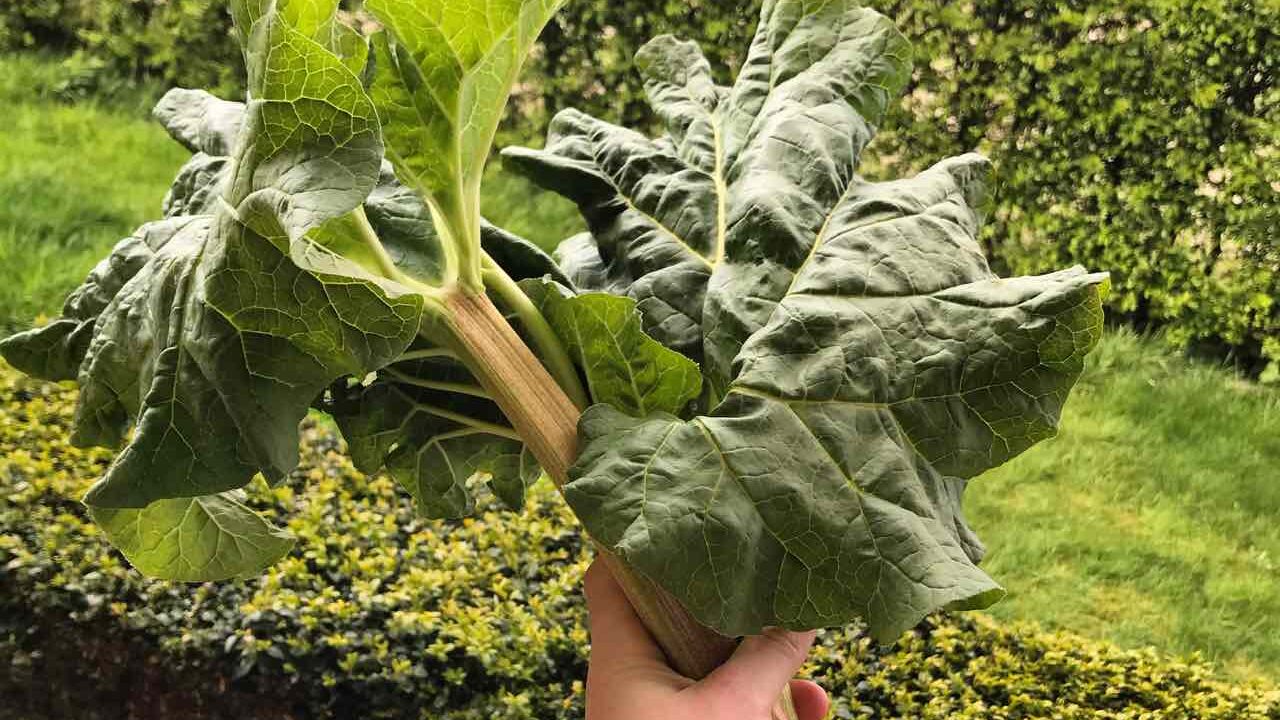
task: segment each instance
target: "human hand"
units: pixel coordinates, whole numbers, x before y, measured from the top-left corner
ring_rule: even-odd
[[[814,641],[814,633],[795,633],[778,630],[745,639],[728,662],[699,683],[682,676],[670,668],[660,648],[648,633],[608,569],[597,561],[588,571],[585,582],[592,645],[586,692],[586,720],[771,720],[771,711],[789,682],[799,720],[822,720],[830,704],[824,690],[813,682],[791,679],[802,665]]]

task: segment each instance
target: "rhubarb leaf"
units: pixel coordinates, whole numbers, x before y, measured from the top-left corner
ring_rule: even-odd
[[[464,366],[446,356],[399,362],[378,373],[370,384],[342,380],[330,389],[330,403],[324,408],[333,416],[347,442],[350,454],[357,469],[370,474],[385,469],[416,499],[420,513],[431,518],[460,518],[471,514],[475,502],[469,486],[474,479],[488,479],[501,500],[514,510],[523,507],[525,487],[541,476],[540,468],[509,427],[497,406],[485,398]]]
[[[241,503],[235,492],[206,497],[161,500],[143,509],[90,508],[90,514],[111,542],[139,570],[147,575],[183,582],[217,581],[255,575],[287,555],[295,543],[290,535],[267,522],[263,517]]]
[[[572,111],[557,116],[545,150],[508,152],[509,164],[579,203],[592,235],[574,238],[559,254],[567,275],[585,288],[624,294],[637,301],[647,331],[665,344],[697,356],[711,388],[709,413],[687,421],[659,412],[642,419],[605,404],[590,409],[581,422],[583,450],[566,489],[568,500],[594,537],[678,597],[698,619],[729,635],[755,634],[772,625],[801,630],[865,619],[875,637],[888,641],[935,609],[984,607],[1003,593],[977,566],[984,549],[962,518],[960,498],[967,481],[1054,433],[1063,404],[1102,328],[1099,297],[1107,278],[1078,270],[1001,281],[989,270],[976,240],[988,185],[989,164],[976,154],[950,159],[911,179],[873,184],[857,176],[858,159],[890,101],[910,76],[910,47],[885,17],[852,1],[770,0],[739,78],[731,87],[717,87],[697,46],[668,37],[654,39],[637,57],[651,102],[667,129],[658,141]]]
[[[983,607],[1004,594],[976,565],[984,550],[962,517],[960,498],[967,480],[1053,433],[1063,401],[1102,329],[1097,277],[1070,271],[1059,275],[1010,281],[988,280],[945,288],[935,297],[791,295],[770,327],[751,338],[749,366],[714,413],[686,422],[664,414],[637,420],[603,404],[588,410],[582,422],[584,450],[566,488],[568,500],[593,536],[677,595],[700,620],[729,635],[753,634],[770,625],[799,629],[841,625],[863,617],[878,640],[889,641],[937,609]]]
[[[208,232],[210,219],[181,216],[183,210],[212,214],[218,210],[232,166],[231,157],[207,153],[231,152],[226,139],[238,137],[246,115],[245,104],[222,101],[200,91],[173,90],[162,99],[155,113],[174,137],[198,154],[180,173],[167,202],[167,213],[180,216],[145,226],[119,246],[69,299],[63,320],[5,341],[5,356],[26,372],[56,379],[73,379],[86,356],[96,323],[127,281],[146,268],[148,277],[138,282],[135,292],[149,293],[158,285],[149,262],[183,228],[197,219],[202,232]],[[400,183],[388,163],[382,162],[377,185],[363,204],[369,222],[396,266],[420,279],[431,280],[441,277],[441,250],[428,207],[416,192]],[[257,255],[236,255],[237,274],[243,276],[255,257],[280,266],[273,271],[283,287],[312,288],[318,276],[296,271],[299,266],[319,267],[317,246],[356,264],[340,271],[355,276],[374,266],[349,213],[310,230],[303,241],[291,241],[265,223],[279,247],[272,249],[261,235],[234,233],[244,247],[257,248]],[[235,487],[256,470],[252,463],[237,460],[249,454],[222,403],[210,396],[209,406],[199,412],[200,421],[178,422],[168,435],[188,438],[211,472],[225,475],[222,483]],[[359,466],[372,472],[384,466],[388,449],[359,451],[375,438],[385,436],[401,440],[405,447],[427,444],[435,432],[454,433],[463,428],[447,422],[427,433],[416,420],[404,438],[384,428],[361,433],[362,424],[373,429],[389,410],[401,411],[391,427],[398,429],[413,412],[395,399],[361,404],[361,410],[338,417]],[[516,280],[549,275],[564,281],[553,259],[529,242],[484,222],[482,230],[483,249]],[[119,403],[116,392],[102,392],[87,380],[80,442],[115,445],[129,421],[129,407],[143,401],[134,393],[126,392],[127,401]],[[135,379],[127,358],[151,352],[153,332],[128,335],[139,326],[127,313],[137,303],[124,303],[125,319],[104,321],[104,327],[125,326],[126,341],[141,340],[102,352],[120,361],[99,363],[100,372],[119,371],[112,387],[150,386],[152,379]],[[538,476],[536,465],[522,449],[520,473],[491,472],[493,489],[514,508],[522,504],[523,486]],[[438,381],[473,382],[460,365],[439,362],[398,367]],[[159,453],[161,463],[128,475],[173,476],[168,470],[185,467],[191,453]],[[473,412],[478,400],[446,394],[434,399],[456,412]],[[151,490],[191,494],[216,485],[201,483],[175,487],[163,481]],[[440,502],[423,503],[424,511],[456,517],[470,507],[470,500],[442,511]],[[207,238],[188,234],[178,245],[195,254]],[[497,408],[487,402],[479,415],[496,424],[503,421]],[[411,467],[404,452],[395,458],[398,477],[404,480]],[[280,251],[307,253],[294,264],[280,262]],[[363,285],[341,275],[331,279],[357,288]],[[218,465],[219,448],[230,458],[229,465]],[[415,493],[422,483],[415,477],[405,482]],[[511,454],[509,448],[495,446],[496,456]],[[148,454],[132,453],[131,467]],[[164,304],[173,300],[151,297],[148,302]],[[283,280],[285,272],[295,272],[297,280]],[[115,502],[108,496],[93,496],[99,502]],[[288,307],[288,297],[270,300]],[[378,304],[379,314],[396,307]],[[295,403],[310,391],[300,390]],[[181,276],[165,282],[182,283]],[[364,369],[350,371],[363,377]]]
[[[546,318],[586,378],[593,402],[609,404],[630,415],[641,416],[655,412],[679,414],[700,394],[702,384],[697,363],[663,346],[644,333],[635,301],[628,298],[599,293],[576,295],[552,282],[529,280],[521,285]]]
[[[376,57],[374,78],[370,89],[386,129],[387,153],[401,179],[428,198],[440,221],[440,228],[461,250],[479,234],[479,187],[492,142],[516,78],[540,31],[564,0],[492,0],[481,7],[470,0],[369,0],[365,6],[386,28],[374,40]]]
[[[100,507],[143,509],[158,500],[212,495],[243,486],[258,472],[276,480],[297,464],[298,425],[315,397],[339,376],[365,374],[394,360],[410,345],[421,325],[422,298],[377,275],[360,257],[344,258],[327,246],[335,223],[346,223],[380,179],[381,143],[376,113],[360,81],[340,57],[312,38],[320,29],[302,3],[233,3],[250,71],[250,102],[244,106],[190,91],[170,92],[156,112],[177,139],[207,157],[225,161],[222,170],[178,178],[182,208],[202,212],[149,225],[120,247],[68,303],[68,316],[45,335],[23,335],[4,341],[0,351],[26,365],[46,364],[44,375],[63,377],[75,362],[82,391],[72,439],[83,444],[113,445],[128,441],[104,478],[91,489],[85,501]]]
[[[177,88],[166,93],[152,111],[153,117],[162,124],[173,139],[194,154],[204,154],[216,157],[230,156],[235,149],[242,125],[245,109],[244,104],[220,99],[204,91]]]
[[[664,35],[644,46],[636,58],[652,104],[667,126],[668,136],[657,141],[569,109],[555,117],[545,151],[507,150],[508,164],[580,204],[608,279],[625,286],[645,316],[645,330],[663,343],[701,361],[714,390],[721,395],[732,376],[731,363],[743,341],[763,324],[786,288],[792,274],[807,257],[829,211],[855,177],[858,158],[890,100],[909,77],[910,47],[887,18],[850,0],[819,3],[784,0],[764,4],[761,26],[740,76],[732,88],[714,86],[709,65],[696,46]],[[574,258],[591,258],[580,246]]]
[[[622,290],[636,301],[644,319],[644,330],[663,344],[699,361],[702,356],[702,312],[707,282],[715,263],[717,196],[713,177],[690,166],[642,136],[568,109],[554,119],[545,152],[511,148],[503,151],[508,166],[524,173],[543,186],[577,202],[592,234],[575,238],[570,249],[561,252],[565,271],[583,290]]]
[[[155,234],[172,234],[182,225],[162,222],[145,226],[117,244],[108,257],[96,265],[82,285],[69,296],[64,305],[61,318],[46,326],[13,336],[0,343],[0,352],[9,363],[24,373],[54,381],[74,380],[89,348],[97,318],[126,283],[146,265],[152,255],[147,238]]]
[[[413,453],[403,453],[389,460],[388,470],[417,501],[421,513],[426,517],[454,519],[468,516],[474,512],[474,496],[469,487],[473,482],[488,481],[504,504],[514,510],[522,510],[526,488],[538,479],[542,471],[520,440],[496,438],[483,432],[469,429],[436,434]]]

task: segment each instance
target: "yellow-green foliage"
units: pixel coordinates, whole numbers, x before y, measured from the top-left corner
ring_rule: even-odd
[[[587,637],[581,621],[579,587],[586,560],[564,505],[546,487],[534,493],[524,519],[495,510],[456,524],[417,520],[408,500],[387,477],[367,478],[355,472],[327,430],[308,429],[304,465],[283,488],[254,487],[253,504],[287,523],[300,542],[293,556],[260,579],[188,588],[147,581],[126,567],[73,501],[110,459],[107,452],[74,450],[65,443],[75,391],[20,378],[6,367],[0,383],[0,449],[0,589],[0,636],[22,632],[33,616],[65,614],[71,621],[31,639],[10,637],[7,652],[40,650],[40,641],[94,643],[140,635],[168,667],[164,689],[208,704],[228,682],[250,695],[279,697],[283,687],[300,717],[544,718],[547,707],[579,708]],[[38,665],[17,678],[31,684],[7,689],[0,670],[0,697],[24,697],[49,718],[79,717],[86,692],[128,694],[119,687],[89,688],[80,683],[41,685],[45,669],[27,658]]]
[[[881,718],[911,718],[915,720],[985,720],[993,718],[1052,718],[1056,720],[1130,720],[1231,718],[1241,720],[1280,718],[1280,692],[1219,683],[1205,665],[1173,662],[1151,650],[1125,652],[1113,646],[1063,633],[1047,633],[1025,625],[1006,627],[979,613],[930,619],[888,650],[875,648],[866,637],[827,636],[813,658],[825,686],[838,689],[849,713],[838,717]]]
[[[113,720],[168,717],[439,718],[446,720],[581,718],[587,642],[579,586],[588,558],[570,516],[550,488],[537,488],[523,517],[492,509],[458,524],[415,519],[410,502],[387,480],[356,474],[321,423],[305,432],[304,466],[280,489],[254,488],[252,502],[289,526],[300,540],[294,555],[260,579],[188,588],[147,581],[129,569],[99,536],[74,499],[109,462],[108,452],[75,450],[64,442],[75,391],[25,379],[0,367],[0,676],[1,717]],[[1216,682],[1206,667],[1024,627],[1004,628],[983,617],[955,616],[931,620],[891,648],[876,648],[855,629],[825,633],[810,669],[835,695],[836,718],[1211,718],[1257,720],[1280,718],[1280,693]]]

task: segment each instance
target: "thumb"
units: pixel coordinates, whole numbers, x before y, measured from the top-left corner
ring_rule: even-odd
[[[728,662],[716,670],[697,686],[697,692],[707,694],[713,703],[729,702],[738,707],[746,706],[757,709],[763,714],[768,713],[781,695],[784,688],[804,663],[816,637],[815,631],[797,633],[771,627],[761,635],[745,638]]]

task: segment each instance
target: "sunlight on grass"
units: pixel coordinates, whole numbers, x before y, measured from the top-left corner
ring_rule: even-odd
[[[1280,396],[1237,378],[1226,371],[1195,365],[1127,332],[1107,335],[1064,414],[1062,435],[973,483],[966,497],[968,518],[991,549],[985,567],[1009,589],[1009,597],[990,612],[1000,618],[1028,619],[1133,646],[1153,644],[1178,653],[1201,652],[1235,677],[1280,677],[1280,634],[1269,627],[1280,614],[1280,523]]]
[[[64,298],[115,243],[132,232],[140,223],[159,216],[161,202],[177,169],[189,154],[140,112],[82,104],[71,106],[38,95],[49,74],[49,62],[31,56],[0,58],[0,103],[5,107],[7,131],[0,135],[0,335],[24,328],[42,314],[56,314]]]

